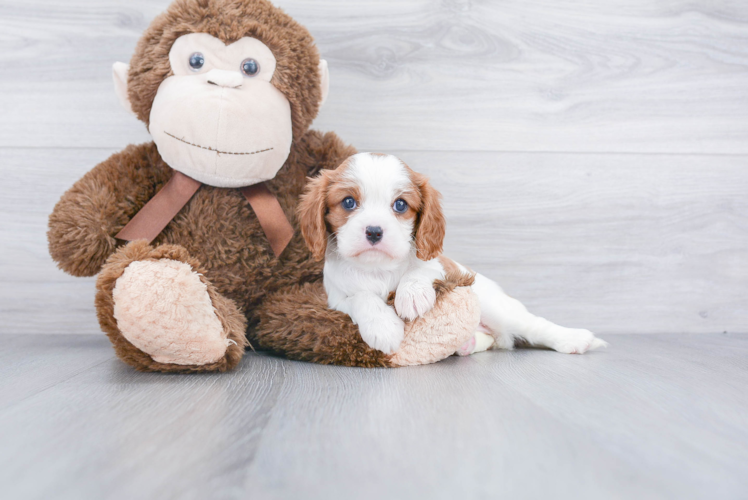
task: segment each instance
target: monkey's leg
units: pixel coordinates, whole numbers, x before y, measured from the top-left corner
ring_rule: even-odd
[[[328,308],[322,283],[307,284],[294,287],[271,295],[254,311],[259,320],[255,333],[260,348],[273,350],[293,359],[325,364],[366,367],[392,367],[433,363],[451,355],[474,334],[480,320],[480,309],[477,297],[471,290],[472,276],[448,275],[444,281],[435,282],[437,297],[435,307],[424,316],[405,325],[405,337],[398,351],[389,355],[370,347],[362,340],[357,327],[346,314]]]
[[[198,262],[182,247],[177,245],[162,245],[154,248],[143,241],[135,241],[121,248],[107,260],[97,280],[96,308],[100,325],[111,341],[118,356],[139,371],[184,372],[224,371],[234,368],[242,358],[246,343],[246,320],[233,301],[219,294],[203,274]]]

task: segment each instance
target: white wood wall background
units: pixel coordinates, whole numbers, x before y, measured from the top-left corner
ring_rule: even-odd
[[[535,312],[560,323],[607,333],[649,333],[748,332],[748,3],[741,0],[599,0],[595,1],[345,0],[284,0],[276,2],[311,30],[331,68],[331,95],[314,127],[334,131],[360,149],[397,153],[416,169],[428,173],[444,194],[449,223],[447,253],[495,279]],[[0,333],[98,333],[93,304],[93,280],[71,278],[55,268],[46,250],[46,218],[60,195],[93,165],[130,143],[149,140],[145,127],[120,109],[111,85],[111,63],[128,60],[140,33],[169,2],[161,0],[0,0],[0,317]]]

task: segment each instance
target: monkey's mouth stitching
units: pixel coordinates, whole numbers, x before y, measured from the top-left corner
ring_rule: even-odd
[[[165,134],[179,141],[192,146],[195,147],[215,152],[218,154],[235,155],[252,155],[272,150],[274,148],[269,148],[252,152],[230,152],[220,151],[216,149],[211,147],[207,147],[192,143],[178,137],[166,131],[164,131]]]

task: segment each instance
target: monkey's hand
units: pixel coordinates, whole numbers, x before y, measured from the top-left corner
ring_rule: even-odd
[[[116,249],[117,241],[114,237],[168,180],[172,172],[161,160],[153,143],[134,146],[129,146],[121,152],[113,155],[90,171],[62,196],[49,218],[48,240],[50,253],[61,269],[75,276],[92,276],[99,272],[105,261]]]

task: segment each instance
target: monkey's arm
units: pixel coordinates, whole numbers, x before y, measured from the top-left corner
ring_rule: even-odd
[[[61,197],[49,218],[48,242],[51,255],[61,269],[75,276],[92,276],[98,273],[105,261],[116,249],[118,242],[114,237],[144,205],[148,202],[170,177],[172,170],[162,162],[154,143],[131,145],[121,152],[115,154],[88,172]]]

